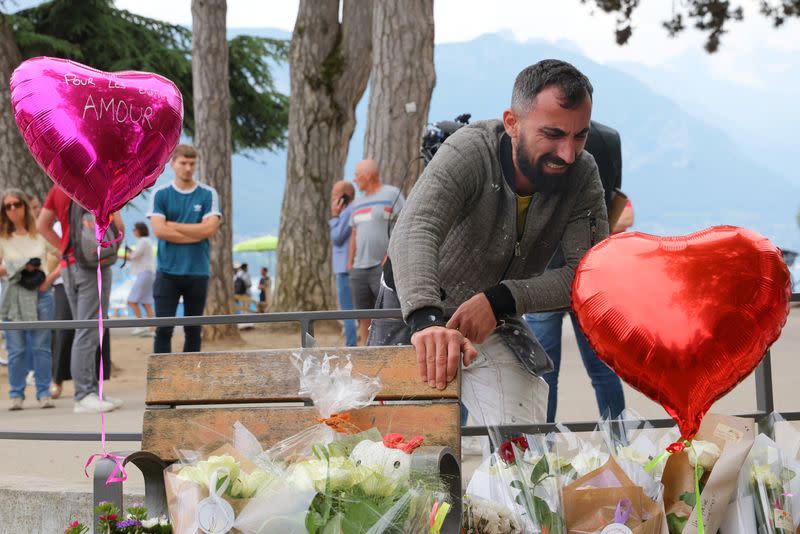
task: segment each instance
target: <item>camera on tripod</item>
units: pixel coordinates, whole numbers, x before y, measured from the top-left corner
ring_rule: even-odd
[[[428,126],[425,133],[422,138],[421,153],[426,165],[430,162],[436,152],[445,140],[457,130],[463,126],[468,124],[472,114],[466,113],[456,117],[454,121],[448,121],[448,120],[436,122]]]

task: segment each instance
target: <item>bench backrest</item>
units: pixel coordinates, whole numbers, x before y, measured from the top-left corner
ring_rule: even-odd
[[[376,401],[391,401],[351,412],[352,423],[364,431],[375,426],[383,433],[397,432],[409,439],[415,435],[424,435],[426,445],[445,445],[460,453],[459,380],[452,381],[444,390],[437,390],[420,381],[413,347],[405,346],[385,347],[287,349],[208,353],[152,354],[148,360],[146,408],[143,421],[142,449],[151,452],[168,461],[176,460],[176,451],[223,443],[231,438],[234,423],[239,420],[266,448],[315,424],[317,415],[316,407],[301,404],[310,400],[298,395],[299,383],[298,373],[291,361],[293,353],[350,356],[354,371],[369,376],[378,376],[383,384]]]

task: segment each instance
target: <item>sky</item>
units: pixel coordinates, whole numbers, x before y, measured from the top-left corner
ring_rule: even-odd
[[[614,41],[615,16],[591,8],[592,0],[585,4],[578,0],[497,0],[490,2],[483,0],[434,0],[435,38],[437,43],[468,41],[482,34],[502,32],[518,40],[542,39],[552,42],[569,42],[589,58],[599,63],[628,62],[657,67],[677,58],[690,49],[703,54],[704,35],[693,29],[686,30],[676,39],[669,38],[660,23],[672,17],[673,4],[681,5],[685,0],[650,0],[641,3],[634,14],[634,33],[627,46],[618,46]],[[724,36],[721,50],[709,58],[709,67],[713,76],[736,83],[757,87],[760,82],[758,74],[763,67],[775,71],[800,67],[783,63],[764,66],[753,51],[756,47],[800,53],[800,20],[791,20],[778,30],[772,28],[770,22],[758,13],[756,0],[738,0],[745,9],[745,21],[730,23],[729,33]],[[291,30],[297,13],[298,0],[228,0],[228,28],[267,27]],[[142,15],[191,26],[191,0],[116,0],[116,6]]]

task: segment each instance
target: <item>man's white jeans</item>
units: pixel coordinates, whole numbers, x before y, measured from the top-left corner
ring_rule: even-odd
[[[480,355],[467,367],[462,366],[461,401],[477,425],[486,426],[545,423],[546,418],[548,387],[545,381],[526,368],[521,362],[521,358],[525,358],[538,374],[552,370],[551,363],[527,326],[518,320],[514,325],[508,324],[492,333],[483,344],[476,346]],[[402,320],[377,319],[372,321],[368,342],[372,346],[402,345],[410,344],[411,331]],[[382,278],[376,308],[381,309],[399,308],[400,304],[395,293]],[[515,354],[509,343],[516,345],[516,350],[523,354]],[[501,329],[505,335],[497,334]]]
[[[477,346],[479,356],[467,367],[462,366],[461,400],[476,423],[486,426],[532,424],[545,422],[546,414],[548,387],[543,379],[528,372],[515,355],[497,334],[491,334],[483,344]]]

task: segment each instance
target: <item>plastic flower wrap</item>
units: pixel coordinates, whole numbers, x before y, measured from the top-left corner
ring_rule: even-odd
[[[198,486],[205,482],[209,488],[217,487],[221,498],[228,500],[231,492],[254,496],[243,507],[235,508],[234,531],[250,534],[273,533],[291,534],[366,533],[438,533],[450,507],[447,493],[436,473],[417,472],[412,467],[412,454],[422,443],[422,437],[405,438],[397,434],[383,434],[375,428],[361,431],[350,421],[349,412],[370,405],[380,387],[380,380],[353,373],[349,358],[302,356],[297,355],[294,363],[300,374],[300,395],[311,397],[319,411],[317,420],[309,419],[309,428],[264,450],[258,439],[239,423],[234,424],[234,459],[245,458],[238,466],[222,455],[213,456],[184,468],[183,478]],[[207,480],[212,473],[224,473],[232,482],[231,489],[222,488],[218,480]],[[247,467],[255,465],[255,473]]]
[[[287,493],[279,477],[258,467],[232,445],[226,444],[209,454],[200,456],[189,463],[179,463],[166,468],[165,480],[171,523],[176,534],[195,534],[199,529],[203,532],[260,532],[260,527],[252,528],[252,515],[254,510],[272,510],[275,503],[274,498],[276,493]],[[296,500],[302,496],[309,502],[313,497],[313,492],[293,489]],[[285,507],[280,514],[292,514]]]
[[[312,447],[318,444],[328,445],[337,441],[341,436],[359,431],[350,421],[348,412],[370,406],[381,387],[380,379],[353,372],[352,362],[347,358],[326,355],[321,358],[305,354],[294,354],[293,362],[299,374],[299,395],[310,397],[319,415],[318,424],[310,424],[307,429],[276,444],[255,461],[264,469],[279,472],[296,459],[308,459],[312,457]]]
[[[661,480],[665,462],[657,460],[668,446],[679,439],[677,427],[666,429],[656,429],[635,412],[627,409],[619,419],[601,420],[599,426],[614,460],[631,480],[643,489],[645,494],[651,499],[657,502],[663,502],[663,487]]]
[[[486,458],[473,475],[466,492],[468,498],[491,504],[487,506],[500,510],[506,510],[524,532],[557,534],[564,532],[561,509],[560,489],[563,484],[574,477],[574,470],[567,460],[553,453],[551,437],[526,435],[510,439],[499,446],[497,452]],[[478,523],[473,522],[472,527],[477,528]],[[465,515],[464,522],[470,517]]]
[[[697,534],[700,530],[698,512],[702,509],[703,527],[706,533],[716,532],[720,527],[726,515],[728,504],[735,493],[739,476],[754,440],[754,420],[709,413],[704,418],[694,440],[686,445],[685,449],[672,454],[666,462],[662,478],[664,489],[664,506],[670,534]]]
[[[736,497],[729,506],[721,530],[722,534],[732,534],[740,532],[751,532],[759,534],[792,534],[796,532],[798,521],[797,495],[800,490],[800,465],[781,450],[775,442],[764,434],[760,434],[756,439],[739,476]]]

